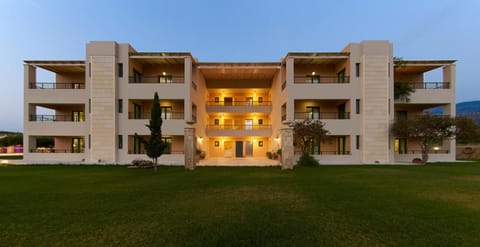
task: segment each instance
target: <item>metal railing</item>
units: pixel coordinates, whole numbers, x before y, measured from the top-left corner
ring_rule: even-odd
[[[207,125],[207,129],[214,130],[253,130],[266,129],[270,129],[273,127],[269,124],[255,125],[243,125],[245,124],[238,125],[226,124],[228,125],[223,124],[225,125]]]
[[[294,79],[294,83],[299,84],[318,84],[331,83],[329,84],[336,83],[334,84],[341,83],[349,83],[350,81],[350,77],[348,76],[324,76],[318,75],[320,76],[295,76]]]
[[[350,119],[350,112],[320,112],[316,113],[308,112],[295,112],[294,118],[299,120],[304,119]]]
[[[30,153],[84,153],[84,151],[83,149],[79,150],[63,149],[49,148],[36,148],[34,149],[30,149]]]
[[[397,83],[404,83],[409,84],[415,89],[450,89],[450,82],[394,82]]]
[[[163,112],[162,114],[161,112],[161,117],[163,120],[180,119],[184,119],[184,112],[166,112],[168,113]],[[128,118],[131,119],[150,119],[151,117],[151,113],[149,112],[140,112],[142,113],[134,112],[129,112],[128,114]]]
[[[160,75],[158,76],[149,76],[133,77],[129,77],[129,83],[150,83],[169,84],[181,84],[185,83],[184,81],[184,77],[182,76],[166,76]]]
[[[44,122],[57,122],[55,121],[62,122],[83,122],[86,120],[82,118],[75,119],[72,115],[30,115],[29,117],[29,121]]]
[[[29,86],[30,89],[85,89],[85,83],[83,82],[64,82],[60,83],[56,82],[37,82],[33,83],[30,83]]]
[[[447,154],[451,152],[448,150],[440,149],[438,150],[428,150],[428,153],[431,154]],[[420,154],[423,152],[420,150],[408,150],[404,152],[396,152],[396,154]]]
[[[128,154],[146,154],[146,150],[142,149],[143,150],[134,151],[136,150],[128,150]],[[165,154],[163,155],[168,154],[184,154],[184,151],[168,151],[162,154]]]
[[[341,152],[337,151],[319,151],[321,152],[309,153],[312,155],[349,155],[352,153],[349,151],[345,151]],[[296,150],[293,154],[300,155],[303,153],[300,150]]]
[[[269,101],[227,101],[207,101],[207,106],[268,106],[273,102]]]

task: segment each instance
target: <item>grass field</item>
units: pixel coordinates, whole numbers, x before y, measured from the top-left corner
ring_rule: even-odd
[[[156,175],[150,170],[94,166],[16,166],[0,167],[0,246],[480,246],[480,163],[460,163],[456,164],[433,164],[417,166],[337,166],[303,167],[290,171],[282,171],[278,168],[243,168],[203,167],[191,172],[179,167],[161,167]]]

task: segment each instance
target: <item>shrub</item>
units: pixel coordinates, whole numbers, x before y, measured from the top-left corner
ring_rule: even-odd
[[[298,162],[297,161],[297,165],[302,166],[319,166],[320,164],[314,157],[308,154],[303,154],[300,158]]]
[[[272,159],[273,155],[272,157],[272,152],[266,152],[266,154],[268,158],[268,159]]]
[[[132,165],[136,166],[137,167],[151,167],[153,166],[153,162],[150,160],[136,159],[132,161]]]

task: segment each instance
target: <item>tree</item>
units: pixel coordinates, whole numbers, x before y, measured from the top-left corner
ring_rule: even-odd
[[[428,161],[428,151],[433,144],[441,142],[446,139],[452,139],[455,135],[455,119],[449,117],[429,114],[423,114],[410,119],[399,119],[393,124],[392,131],[397,137],[414,139],[420,146],[422,155],[422,162],[425,163]]]
[[[289,127],[293,127],[294,135],[294,141],[295,145],[298,145],[301,149],[302,155],[309,155],[308,148],[314,141],[318,143],[324,138],[328,135],[329,131],[324,129],[325,124],[321,121],[317,119],[305,119],[301,121],[294,121]]]
[[[457,143],[465,144],[474,143],[479,143],[480,141],[480,126],[475,123],[471,118],[463,116],[461,116],[456,118],[456,137]]]
[[[157,172],[157,162],[158,158],[162,155],[167,145],[163,142],[161,128],[162,124],[161,111],[159,103],[159,100],[157,92],[155,92],[151,112],[151,118],[149,122],[146,126],[150,131],[150,138],[147,140],[135,133],[135,137],[138,138],[145,148],[147,156],[153,160],[154,167],[154,171]]]

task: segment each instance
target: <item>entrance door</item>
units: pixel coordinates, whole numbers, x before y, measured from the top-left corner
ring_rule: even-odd
[[[84,139],[82,138],[72,138],[71,152],[74,153],[83,153],[84,149]]]
[[[307,107],[307,112],[309,120],[310,119],[320,119],[320,107]]]
[[[236,157],[243,157],[243,141],[236,141]]]
[[[232,158],[233,154],[233,146],[232,141],[225,141],[224,144],[224,157],[227,158]]]
[[[253,142],[251,141],[246,141],[245,146],[246,144],[245,156],[248,157],[252,157],[253,155]]]

